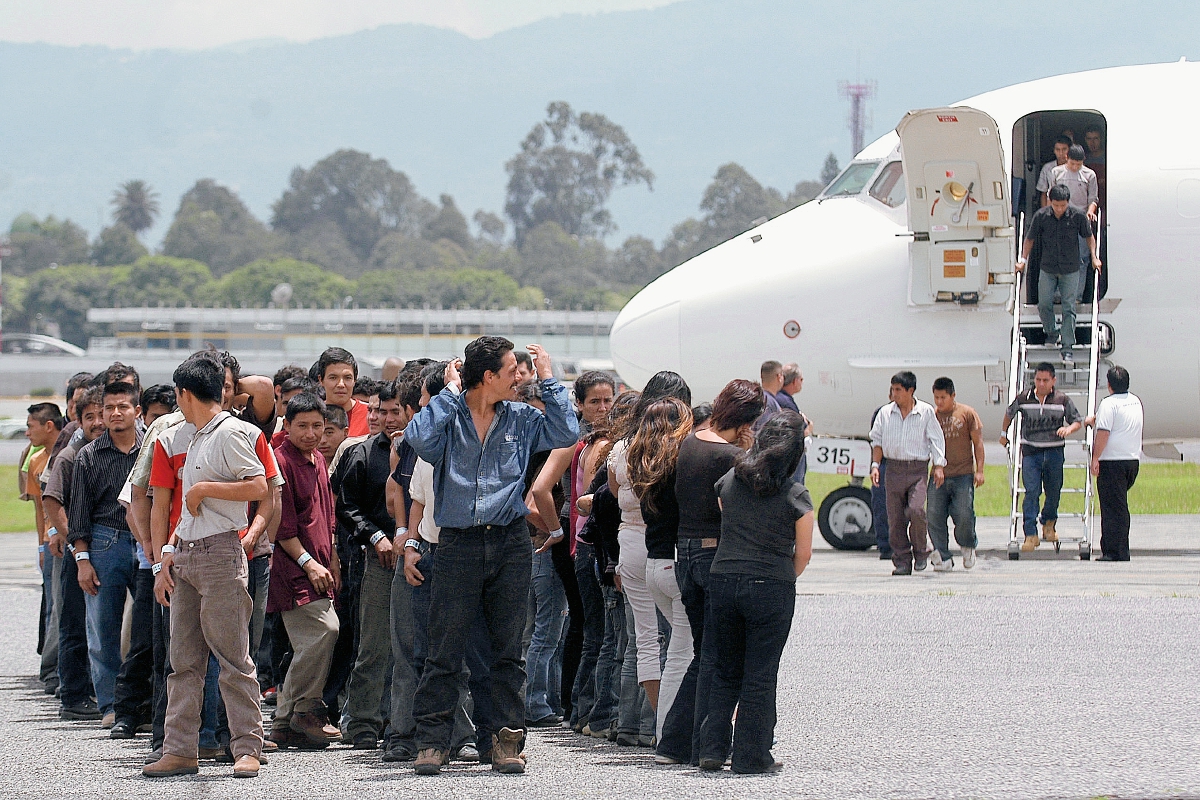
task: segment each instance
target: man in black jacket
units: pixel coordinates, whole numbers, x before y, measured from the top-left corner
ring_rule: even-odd
[[[381,432],[355,447],[342,458],[348,461],[337,495],[337,514],[339,522],[351,535],[351,547],[362,546],[366,548],[365,568],[359,594],[359,637],[357,657],[348,685],[348,697],[342,726],[343,741],[359,749],[376,749],[383,724],[380,709],[386,678],[391,667],[390,621],[391,587],[395,566],[407,530],[402,503],[395,503],[399,519],[394,520],[388,512],[386,497],[386,482],[391,472],[390,459],[393,438],[401,433],[408,422],[407,412],[399,399],[396,382],[382,385],[379,394]]]

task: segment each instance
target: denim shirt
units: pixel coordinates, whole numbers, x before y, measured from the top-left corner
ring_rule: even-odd
[[[481,444],[464,394],[457,394],[450,388],[445,389],[414,417],[405,430],[404,438],[421,457],[434,467],[435,521],[440,528],[464,528],[483,525],[506,525],[530,513],[524,502],[524,478],[532,453],[571,446],[578,441],[578,423],[565,387],[552,377],[541,382],[545,413],[526,404],[504,401],[497,404],[495,418]]]

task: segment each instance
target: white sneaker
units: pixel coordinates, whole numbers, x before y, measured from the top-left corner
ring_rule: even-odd
[[[937,569],[943,564],[943,560],[939,552],[936,547],[931,550],[929,558],[934,567],[936,571],[941,571]]]
[[[953,570],[954,564],[954,560],[952,559],[941,561],[939,563],[935,563],[933,569],[936,572],[948,572]]]
[[[976,549],[972,548],[962,547],[963,565],[964,569],[970,569],[976,564]]]

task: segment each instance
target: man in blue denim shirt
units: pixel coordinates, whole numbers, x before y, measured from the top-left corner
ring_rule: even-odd
[[[466,637],[462,635],[482,612],[492,640],[492,669],[495,734],[491,757],[493,771],[522,774],[525,764],[521,751],[524,735],[524,673],[521,646],[530,583],[532,548],[524,518],[530,512],[524,501],[524,479],[531,453],[570,446],[578,440],[578,424],[565,388],[553,378],[550,355],[538,345],[529,346],[546,407],[545,413],[514,401],[519,380],[512,342],[500,337],[484,336],[467,345],[461,379],[454,362],[447,367],[446,386],[407,426],[404,439],[434,468],[435,519],[440,528],[437,574],[433,584],[429,629],[429,654],[413,706],[419,752],[414,768],[418,774],[435,775],[447,761],[458,694],[458,674],[465,654]]]

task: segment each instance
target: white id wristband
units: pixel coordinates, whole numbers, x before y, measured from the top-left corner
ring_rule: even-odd
[[[405,549],[411,548],[415,550],[420,550],[421,544],[422,544],[421,540],[415,539],[407,539],[404,544]]]
[[[560,528],[549,532],[548,537],[550,539],[558,539],[564,537],[564,530]]]
[[[163,568],[163,564],[160,562],[152,565],[151,570],[153,576],[158,576],[161,572]]]
[[[74,554],[75,562],[86,561],[90,561],[90,553],[86,551],[79,551]]]
[[[386,538],[386,534],[382,531],[378,531],[370,537],[369,541],[372,546],[376,546],[382,539]]]
[[[47,538],[52,537],[58,534],[57,527],[50,527],[47,531]]]
[[[307,563],[313,559],[312,555],[307,552],[303,552],[296,560],[297,565],[303,568]]]
[[[172,545],[168,544],[164,544],[161,549],[161,553],[164,557],[167,554],[172,554],[176,552],[176,548]]]

